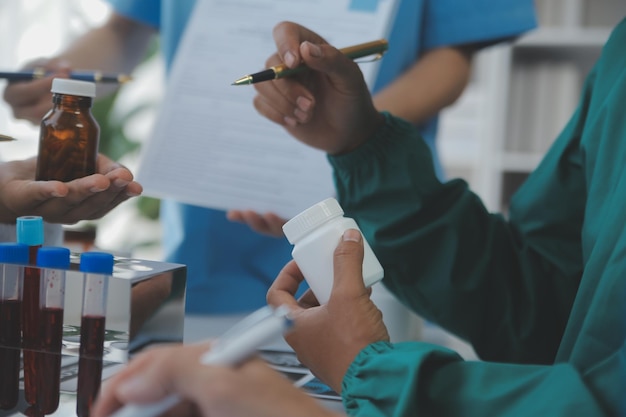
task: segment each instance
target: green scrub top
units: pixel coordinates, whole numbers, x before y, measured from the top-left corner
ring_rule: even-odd
[[[601,57],[587,79],[578,110],[538,167],[512,198],[509,218],[490,213],[462,179],[441,184],[434,175],[429,150],[411,125],[387,115],[387,124],[367,143],[350,154],[329,158],[334,169],[338,196],[347,216],[355,218],[385,268],[384,283],[399,299],[420,314],[471,342],[482,361],[464,361],[458,354],[442,347],[418,342],[394,344],[379,341],[363,349],[345,374],[342,395],[347,412],[355,416],[461,416],[465,417],[556,416],[626,416],[626,52],[626,21],[621,21],[606,44]]]

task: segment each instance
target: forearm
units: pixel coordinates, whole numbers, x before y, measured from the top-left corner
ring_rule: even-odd
[[[463,181],[457,180],[442,184],[435,178],[429,150],[412,126],[398,119],[390,118],[385,126],[366,144],[351,153],[330,159],[334,168],[338,197],[347,215],[355,218],[385,269],[384,283],[405,303],[425,317],[442,325],[472,343],[481,358],[502,361],[548,363],[553,360],[578,286],[578,276],[566,269],[561,270],[552,258],[543,256],[542,248],[523,240],[519,233],[525,224],[511,224],[499,215],[490,214]],[[579,261],[580,254],[573,253],[571,259],[558,259],[569,264]],[[565,201],[572,201],[572,196],[566,193],[559,196]],[[554,243],[537,241],[535,245],[550,245]],[[578,208],[570,204],[571,211]]]
[[[114,13],[105,24],[89,31],[68,46],[57,58],[67,61],[73,68],[82,69],[96,69],[106,72],[131,72],[142,59],[151,38],[155,33],[154,29]]]
[[[392,345],[379,342],[364,349],[350,366],[343,381],[342,398],[350,416],[395,416],[486,417],[490,416],[515,417],[538,415],[559,417],[623,415],[624,405],[620,391],[616,389],[605,389],[605,386],[623,386],[623,372],[618,361],[608,358],[612,366],[599,371],[583,372],[571,363],[561,363],[547,366],[535,365],[521,365],[483,362],[466,362],[453,352],[442,347],[417,342]],[[386,381],[374,385],[372,381]]]
[[[107,73],[123,73],[130,74],[144,57],[148,45],[152,37],[156,32],[150,27],[123,17],[114,13],[104,25],[93,29],[77,39],[55,59],[67,63],[72,69],[89,69],[101,71]],[[115,90],[119,86],[115,84],[98,84],[98,96],[105,95]]]
[[[431,50],[427,52],[408,70],[393,82],[377,93],[374,97],[374,102],[378,110],[387,111],[397,116],[416,124],[421,123],[436,115],[444,108],[452,104],[461,94],[469,81],[471,66],[471,53],[469,48],[444,47]]]

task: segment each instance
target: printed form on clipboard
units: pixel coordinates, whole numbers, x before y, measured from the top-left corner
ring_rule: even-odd
[[[334,194],[331,169],[324,153],[298,142],[284,130],[257,113],[253,106],[254,87],[232,87],[231,82],[243,74],[262,69],[266,60],[276,49],[272,36],[272,28],[284,19],[296,22],[317,32],[333,45],[340,48],[387,37],[397,6],[398,0],[198,0],[178,50],[150,140],[144,145],[137,174],[147,196],[172,199],[189,204],[224,210],[239,209],[272,212],[289,219],[304,209]],[[366,80],[371,87],[377,73],[378,61],[360,65]]]

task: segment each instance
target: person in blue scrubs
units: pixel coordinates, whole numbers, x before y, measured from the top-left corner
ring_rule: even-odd
[[[400,0],[398,14],[389,38],[390,48],[383,61],[375,87],[375,103],[380,110],[387,110],[420,126],[424,136],[435,154],[439,175],[443,176],[434,144],[438,112],[460,96],[469,79],[471,53],[480,46],[514,37],[534,27],[535,21],[532,0],[519,0],[504,2],[497,0]],[[185,264],[188,269],[187,314],[236,313],[253,310],[265,304],[265,295],[274,278],[291,257],[291,247],[279,232],[269,236],[256,232],[235,216],[226,217],[226,212],[165,200],[161,204],[164,250],[167,261]],[[61,60],[75,68],[97,68],[101,70],[130,72],[138,62],[152,35],[158,31],[167,68],[171,66],[183,32],[195,5],[195,0],[108,0],[115,11],[107,23],[88,32],[67,49],[48,63],[50,68],[59,70]],[[35,112],[34,95],[38,93],[45,104],[49,103],[48,88],[43,88],[44,79],[22,84],[31,84],[32,90],[24,92],[25,86],[9,85],[4,94],[19,87],[22,103],[10,102],[16,115],[39,122],[44,111]],[[363,0],[350,0],[355,4]]]
[[[433,153],[436,172],[441,179],[445,176],[435,144],[439,111],[451,104],[460,96],[468,81],[471,54],[480,48],[501,41],[513,39],[536,26],[535,14],[532,1],[454,0],[401,0],[396,18],[389,39],[390,46],[382,61],[379,73],[373,89],[375,106],[380,110],[386,110],[419,126],[420,132]],[[448,92],[435,92],[446,88],[445,83],[454,83],[456,88],[448,86]],[[426,96],[427,101],[419,96]]]

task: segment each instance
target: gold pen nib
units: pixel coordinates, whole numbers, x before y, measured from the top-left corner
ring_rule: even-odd
[[[232,85],[238,86],[239,85],[248,85],[252,83],[253,79],[253,77],[249,75],[243,77],[238,79],[231,84]]]
[[[14,140],[17,140],[13,137],[7,135],[1,134],[0,135],[0,142],[16,141]]]
[[[120,83],[124,83],[128,82],[132,80],[132,78],[130,75],[120,74],[118,77],[118,82]]]

